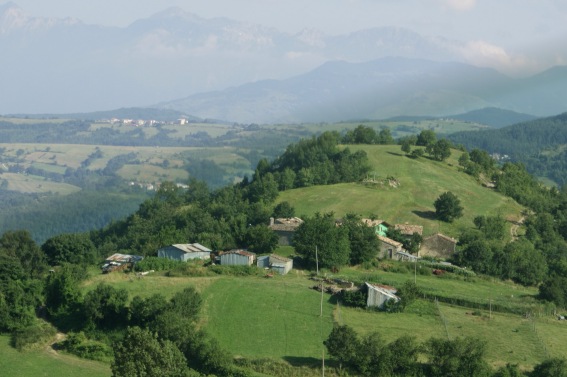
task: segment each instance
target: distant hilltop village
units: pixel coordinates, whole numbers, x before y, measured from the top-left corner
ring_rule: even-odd
[[[154,120],[136,119],[138,120],[132,119],[126,119],[112,118],[110,119],[102,119],[97,122],[101,123],[105,123],[114,125],[118,124],[119,125],[125,125],[139,127],[146,126],[169,125],[189,125],[189,120],[185,118],[181,118],[174,121],[160,121]]]

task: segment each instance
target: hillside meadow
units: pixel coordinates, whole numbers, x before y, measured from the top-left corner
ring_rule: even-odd
[[[372,169],[368,177],[379,182],[375,184],[347,183],[325,186],[318,186],[289,190],[279,193],[278,202],[287,201],[294,207],[298,216],[311,216],[316,213],[334,212],[337,218],[349,213],[356,213],[366,217],[373,215],[390,223],[406,223],[424,226],[424,236],[439,232],[456,237],[462,230],[473,226],[472,220],[478,215],[500,215],[510,221],[517,221],[521,216],[522,207],[513,200],[479,184],[474,178],[459,170],[457,160],[461,152],[452,149],[452,156],[444,162],[434,161],[424,157],[416,159],[408,157],[401,151],[399,146],[361,145],[348,146],[352,151],[363,150],[367,152]],[[433,202],[445,191],[451,191],[459,198],[464,209],[463,216],[452,223],[439,222],[435,218]],[[395,187],[383,182],[389,177],[393,177],[399,182],[399,186]]]
[[[33,377],[37,376],[48,377],[107,377],[111,375],[110,366],[103,363],[82,359],[74,356],[56,352],[47,346],[34,350],[20,352],[10,346],[10,336],[0,335],[0,375],[8,377]]]
[[[547,357],[565,355],[562,344],[567,344],[567,323],[555,319],[542,305],[535,302],[536,289],[483,277],[465,278],[450,274],[442,277],[426,274],[414,275],[411,264],[395,262],[401,272],[391,272],[375,269],[345,268],[335,275],[323,270],[326,277],[339,277],[355,281],[368,281],[400,286],[406,281],[415,279],[419,287],[430,296],[465,299],[473,305],[466,307],[419,299],[403,313],[386,313],[344,306],[329,294],[322,295],[312,288],[317,283],[309,278],[311,272],[297,269],[285,276],[235,276],[219,275],[196,277],[169,277],[162,273],[150,274],[140,278],[123,273],[100,274],[95,268],[90,271],[91,277],[82,285],[85,293],[101,282],[128,290],[131,299],[137,295],[145,297],[158,293],[168,297],[190,285],[195,287],[202,295],[204,303],[198,324],[212,335],[234,355],[251,359],[270,358],[288,361],[293,365],[316,366],[323,352],[322,341],[328,337],[334,323],[349,325],[361,334],[377,330],[388,342],[402,335],[411,335],[422,341],[435,337],[452,339],[461,336],[475,336],[487,341],[487,360],[496,367],[511,362],[520,364],[526,370]],[[474,306],[475,302],[486,303],[490,300],[493,305],[524,309],[527,303],[531,303],[529,316],[506,313]]]

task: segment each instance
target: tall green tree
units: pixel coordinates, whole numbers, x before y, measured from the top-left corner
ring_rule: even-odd
[[[277,247],[279,238],[277,234],[271,229],[265,225],[258,225],[247,228],[246,237],[245,237],[248,250],[257,254],[261,254],[272,253],[275,249]]]
[[[430,151],[431,152],[429,152],[433,158],[439,161],[443,161],[447,159],[447,158],[451,156],[451,144],[445,139],[441,139],[437,141],[431,146]]]
[[[138,327],[132,327],[128,329],[124,338],[113,346],[115,358],[111,365],[112,377],[173,377],[188,376],[189,372],[186,360],[182,353],[171,341],[158,339],[157,335]]]
[[[127,309],[126,305],[128,300],[128,292],[124,289],[119,289],[104,283],[100,283],[96,288],[85,295],[83,302],[83,309],[85,317],[87,321],[97,326],[112,328],[125,324],[127,319]]]
[[[438,197],[434,202],[434,206],[436,210],[436,214],[437,218],[443,221],[448,222],[452,222],[456,219],[462,217],[463,213],[463,209],[457,196],[451,192],[445,192]]]
[[[376,258],[379,248],[379,242],[377,237],[373,228],[368,226],[361,221],[361,216],[354,214],[347,214],[343,220],[342,226],[348,230],[348,236],[351,253],[350,254],[350,264],[354,265],[373,260]]]
[[[484,359],[486,351],[486,343],[476,338],[465,337],[452,340],[446,340],[434,338],[429,339],[425,345],[425,350],[429,360],[429,370],[427,375],[433,377],[457,376],[470,377],[490,377],[490,368]]]
[[[324,215],[317,213],[314,217],[305,219],[303,224],[298,228],[294,236],[293,241],[296,252],[303,257],[306,262],[314,268],[317,256],[319,262],[319,266],[323,268],[332,268],[337,269],[347,264],[349,260],[351,250],[348,235],[348,230],[346,227],[336,226],[335,220],[332,213],[328,213]]]
[[[41,247],[47,258],[48,263],[53,266],[65,263],[78,264],[91,264],[95,262],[98,256],[96,249],[88,234],[84,233],[85,234],[63,234],[55,236],[47,240]]]
[[[339,361],[339,366],[341,370],[343,365],[353,365],[357,362],[357,357],[360,347],[360,341],[356,332],[350,327],[346,325],[340,325],[334,327],[327,339],[323,342],[327,349],[329,354]]]

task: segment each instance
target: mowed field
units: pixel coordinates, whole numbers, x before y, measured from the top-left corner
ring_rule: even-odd
[[[452,156],[445,162],[433,161],[425,158],[413,159],[404,155],[399,146],[348,146],[353,152],[360,149],[366,151],[372,168],[369,177],[381,182],[391,175],[399,182],[399,187],[393,187],[386,184],[366,185],[359,183],[348,183],[326,186],[316,186],[285,191],[279,194],[278,201],[287,201],[294,207],[298,216],[311,216],[316,213],[334,212],[337,218],[349,213],[356,213],[366,217],[373,215],[390,223],[404,223],[424,225],[424,236],[438,232],[457,237],[461,230],[473,226],[472,220],[479,215],[500,215],[506,219],[514,221],[520,218],[522,207],[513,200],[479,184],[473,177],[459,171],[457,160],[461,152],[452,149]],[[434,214],[435,209],[433,203],[442,193],[451,190],[460,200],[465,209],[463,217],[452,223],[436,221]]]

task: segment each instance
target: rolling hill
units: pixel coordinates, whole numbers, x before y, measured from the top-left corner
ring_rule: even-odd
[[[381,182],[377,184],[346,183],[327,186],[316,186],[285,191],[279,194],[278,201],[287,201],[296,208],[298,216],[333,211],[338,218],[348,213],[358,213],[366,217],[372,214],[391,223],[407,223],[424,225],[424,235],[440,232],[456,237],[460,230],[473,226],[472,220],[479,215],[494,215],[499,214],[510,220],[518,220],[522,207],[513,200],[482,186],[470,176],[459,171],[457,160],[460,153],[454,150],[449,160],[445,162],[436,162],[425,158],[415,159],[405,157],[398,146],[367,146],[349,146],[353,150],[362,149],[366,151],[374,171],[369,177]],[[445,191],[450,191],[457,195],[465,209],[463,217],[450,224],[435,220],[433,203],[438,196]],[[393,187],[382,183],[388,177],[394,177],[399,183],[399,187]]]

